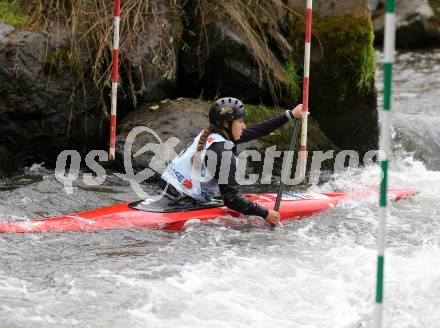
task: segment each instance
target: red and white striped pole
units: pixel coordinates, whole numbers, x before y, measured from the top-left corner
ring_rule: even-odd
[[[113,46],[113,51],[112,74],[112,83],[111,106],[111,112],[110,133],[109,156],[110,161],[115,159],[115,150],[116,128],[117,99],[118,77],[118,66],[119,44],[119,36],[120,14],[120,0],[115,0],[114,15],[114,23]]]
[[[300,178],[302,182],[305,178],[305,176],[307,161],[307,125],[308,121],[309,85],[310,61],[311,40],[312,18],[312,0],[307,0],[306,15],[305,43],[304,62],[303,94],[303,109],[301,137],[301,142],[299,155],[300,165]]]

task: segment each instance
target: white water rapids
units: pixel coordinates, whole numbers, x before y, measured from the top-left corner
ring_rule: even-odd
[[[318,327],[371,327],[375,293],[377,198],[343,204],[327,212],[302,220],[286,223],[284,229],[269,230],[260,226],[228,227],[212,223],[193,226],[181,233],[141,230],[103,231],[90,233],[66,232],[43,234],[0,234],[0,327],[9,327]],[[394,119],[395,152],[391,161],[390,188],[419,188],[421,192],[414,197],[390,205],[391,214],[387,228],[387,248],[385,257],[384,326],[400,328],[411,327],[440,327],[440,163],[439,148],[440,50],[399,53],[395,70],[394,101],[396,112]],[[66,195],[51,171],[36,166],[22,175],[0,181],[0,217],[2,221],[70,213],[134,199],[129,187],[109,178],[104,187],[96,188],[78,185],[74,197]],[[325,183],[309,188],[309,191],[349,191],[376,184],[379,170],[376,165],[335,174]],[[378,71],[377,82],[380,90],[382,77]]]

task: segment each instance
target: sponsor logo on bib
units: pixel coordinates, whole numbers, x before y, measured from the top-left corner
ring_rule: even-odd
[[[182,184],[185,188],[190,189],[192,188],[192,181],[189,179],[185,179],[187,180],[184,180]]]

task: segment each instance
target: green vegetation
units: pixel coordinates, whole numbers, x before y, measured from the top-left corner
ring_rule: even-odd
[[[371,44],[364,46],[361,51],[360,58],[360,68],[358,74],[358,78],[357,87],[359,92],[365,90],[369,92],[374,88],[375,70],[375,61],[373,44],[374,40],[374,34],[371,29]]]
[[[308,149],[310,152],[317,151],[321,151],[325,152],[333,149],[335,154],[341,150],[327,137],[313,118],[309,116],[308,125]],[[276,149],[279,150],[284,151],[288,149],[291,139],[293,131],[293,124],[288,123],[266,136],[258,140],[261,146],[259,150],[262,151],[269,147],[276,145]],[[269,107],[262,105],[252,105],[246,104],[247,115],[245,124],[250,125],[281,114],[286,110],[278,107]],[[331,169],[334,164],[332,159],[326,160],[322,163],[322,168]],[[297,157],[300,141],[300,133],[298,133],[295,150],[296,153],[295,158]],[[280,168],[281,162],[274,163],[278,171]],[[310,165],[313,156],[308,156],[308,165]],[[296,159],[293,160],[296,164]],[[258,165],[253,166],[258,167]]]
[[[308,128],[308,148],[310,151],[319,150],[323,151],[332,149],[337,151],[338,147],[321,131],[317,122],[313,118],[309,117]],[[292,124],[287,124],[259,140],[264,148],[274,145],[277,145],[277,149],[282,150],[287,150],[290,142],[293,130]],[[251,105],[247,104],[246,107],[247,113],[246,122],[250,125],[264,120],[274,116],[281,114],[286,110],[278,107],[268,107],[264,105]],[[299,133],[298,135],[297,146],[299,145]]]
[[[316,112],[338,113],[346,110],[355,104],[361,99],[366,99],[375,93],[374,83],[375,79],[375,63],[373,42],[374,37],[371,19],[367,14],[347,14],[340,16],[321,17],[317,15],[313,16],[312,45],[312,62],[311,67],[312,73],[310,107]],[[303,55],[304,19],[291,15],[288,22],[293,26],[289,41],[292,45],[297,45],[295,55],[298,62]]]
[[[375,64],[374,63],[374,49],[373,45],[374,37],[371,20],[368,15],[348,15],[320,18],[318,17],[315,26],[316,35],[321,41],[327,58],[331,58],[325,66],[326,71],[335,78],[332,79],[347,84],[342,90],[349,90],[349,85],[356,85],[360,94],[374,89]]]
[[[298,74],[299,69],[296,63],[293,58],[290,58],[286,63],[284,67],[285,74],[287,78],[287,85],[288,99],[289,97],[292,103],[293,103],[297,102],[300,97],[301,93],[301,78]]]
[[[20,2],[16,0],[10,1],[0,1],[0,23],[5,23],[13,26],[17,28],[23,27],[27,24],[28,18],[22,7]]]

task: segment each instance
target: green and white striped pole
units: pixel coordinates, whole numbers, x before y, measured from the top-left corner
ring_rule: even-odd
[[[395,44],[395,25],[394,0],[386,0],[385,30],[384,37],[384,59],[383,63],[384,75],[384,102],[381,120],[380,145],[380,163],[382,175],[382,179],[380,183],[379,210],[378,239],[377,277],[376,288],[376,295],[374,321],[374,327],[378,328],[382,326],[382,315],[384,268],[384,256],[386,237],[386,220],[388,215],[387,202],[388,161],[391,150],[391,127],[390,129],[391,117],[392,73],[393,69]]]

